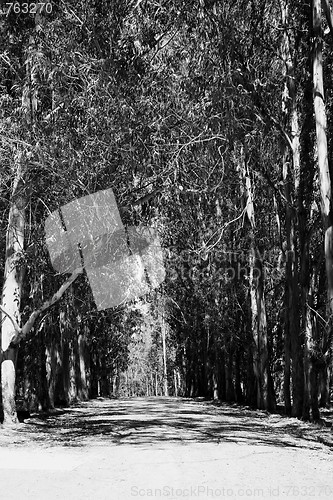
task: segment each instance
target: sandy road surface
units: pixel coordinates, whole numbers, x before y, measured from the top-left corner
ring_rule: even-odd
[[[260,498],[333,499],[333,462],[332,431],[276,415],[267,415],[263,412],[252,412],[245,408],[177,398],[138,398],[117,400],[96,400],[80,404],[51,416],[31,418],[18,428],[0,430],[0,499],[64,499],[121,500],[157,498],[174,499],[210,498],[221,499]]]

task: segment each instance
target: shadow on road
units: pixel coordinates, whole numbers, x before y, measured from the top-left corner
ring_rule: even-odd
[[[248,408],[223,404],[215,404],[211,402],[181,398],[161,398],[98,399],[84,402],[48,415],[37,415],[27,420],[16,431],[16,440],[15,444],[19,445],[31,440],[42,445],[55,445],[76,447],[94,445],[119,445],[126,444],[146,446],[176,442],[184,444],[209,442],[219,444],[226,442],[243,443],[284,447],[309,448],[318,446],[318,438],[313,425],[277,415],[268,415],[264,412],[248,410]]]

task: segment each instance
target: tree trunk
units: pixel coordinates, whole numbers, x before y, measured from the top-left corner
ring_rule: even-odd
[[[52,325],[48,325],[48,327],[51,331],[51,335],[47,335],[47,341],[45,349],[46,361],[46,374],[48,385],[48,391],[49,395],[50,407],[53,408],[55,404],[57,375],[59,369],[60,361],[60,356],[58,342],[59,342],[56,336],[57,331]]]
[[[285,146],[282,172],[286,205],[285,223],[286,233],[286,246],[285,250],[286,262],[285,315],[285,340],[284,345],[285,349],[284,364],[284,396],[286,413],[298,417],[302,416],[304,381],[302,344],[300,332],[299,296],[298,291],[298,257],[296,200],[298,208],[302,208],[299,196],[300,172],[300,132],[296,94],[294,67],[291,55],[288,32],[289,18],[287,1],[281,0],[280,4],[281,10],[281,20],[284,28],[281,51],[285,65],[284,70],[285,86],[282,98],[282,107],[285,118],[285,127],[290,129],[290,144]],[[290,376],[292,377],[293,398],[293,404],[291,409]],[[292,370],[290,365],[292,357]]]
[[[168,387],[167,368],[167,361],[166,342],[166,338],[167,326],[164,315],[164,311],[163,309],[161,316],[161,331],[162,343],[163,365],[163,390],[164,396],[168,396]],[[164,310],[164,305],[163,308]]]
[[[330,388],[331,368],[330,366],[326,361],[325,366],[323,366],[319,373],[319,384],[320,402],[319,406],[323,408],[325,408],[329,406],[330,402]]]
[[[86,348],[86,340],[84,334],[80,333],[77,338],[78,350],[78,364],[79,390],[78,395],[81,400],[86,400],[88,396],[88,392],[86,372],[86,354],[85,356]],[[117,373],[116,375],[115,377],[117,377]]]
[[[314,337],[313,310],[312,312],[313,304],[313,294],[314,276],[312,276],[308,296],[308,304],[306,310],[305,338],[304,347],[304,391],[303,412],[302,416],[304,420],[310,420],[310,411],[313,401],[312,399],[314,394],[313,391],[316,387],[313,385],[314,379],[314,375],[311,357],[311,355],[314,349]]]
[[[324,234],[324,249],[327,284],[328,311],[329,321],[329,329],[332,330],[333,300],[333,226],[332,199],[331,180],[328,157],[328,151],[326,131],[327,127],[327,122],[324,98],[322,50],[321,2],[321,0],[313,0],[313,29],[314,33],[313,62],[313,84],[314,106],[316,126],[316,135],[318,160],[319,178],[321,198],[321,210],[323,222]]]
[[[229,344],[229,348],[226,353],[225,360],[225,375],[226,397],[226,401],[231,402],[235,401],[235,393],[233,379],[233,365],[234,351],[233,347]]]
[[[7,426],[16,425],[18,422],[16,408],[15,396],[16,390],[16,370],[17,352],[17,348],[8,348],[3,354],[3,358],[1,368],[2,394],[3,417],[4,416],[3,424]]]
[[[258,408],[265,409],[270,411],[274,410],[275,395],[269,393],[273,388],[268,384],[270,367],[269,364],[267,340],[267,322],[264,291],[264,270],[261,258],[260,253],[257,247],[255,233],[256,226],[255,219],[253,196],[252,184],[243,149],[242,147],[239,155],[241,164],[239,168],[246,212],[250,227],[250,237],[251,241],[250,256],[250,270],[249,279],[250,293],[251,315],[251,327],[253,339],[252,345],[253,349],[253,365],[256,382],[256,404]]]
[[[322,36],[321,0],[313,0],[312,6],[313,22],[313,93],[316,128],[316,133],[319,179],[319,183],[321,198],[321,211],[323,223],[324,235],[324,248],[325,264],[327,283],[327,305],[328,327],[325,336],[328,341],[327,349],[330,350],[330,345],[332,337],[333,297],[333,224],[331,175],[328,158],[328,150],[326,130],[327,128],[327,120],[325,107],[323,75]],[[318,390],[318,373],[312,372],[312,378],[314,389]],[[318,408],[314,407],[313,413],[319,417],[319,412]],[[316,395],[312,395],[313,403]],[[326,16],[327,14],[327,3],[326,6]]]
[[[227,383],[225,374],[226,372],[225,368],[226,362],[226,350],[224,345],[223,347],[220,356],[219,360],[218,369],[219,377],[218,375],[219,387],[219,397],[222,401],[226,401],[227,395],[226,397],[227,391]]]
[[[176,369],[173,370],[174,378],[174,396],[177,397],[178,395],[178,385],[177,374]]]
[[[7,231],[6,236],[6,256],[2,297],[2,305],[15,321],[20,325],[20,309],[23,283],[24,271],[23,253],[24,247],[25,207],[24,189],[23,178],[25,170],[25,164],[26,160],[21,152],[16,155],[14,164],[15,174],[10,205]],[[11,348],[11,342],[15,338],[16,332],[13,324],[8,316],[2,317],[2,364],[1,369],[2,399],[4,418],[4,425],[17,424],[17,417],[15,403],[15,396],[17,348]]]
[[[241,357],[240,350],[236,348],[235,359],[235,384],[236,402],[240,405],[243,401],[243,394],[241,386]]]

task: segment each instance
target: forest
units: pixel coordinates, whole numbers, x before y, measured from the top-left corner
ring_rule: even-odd
[[[0,3],[0,187],[1,380],[2,424],[17,424],[17,411],[43,411],[96,397],[169,396],[199,397],[237,403],[273,412],[282,407],[284,414],[316,422],[320,417],[320,408],[329,406],[332,394],[333,260],[332,166],[333,100],[333,11],[328,0],[53,0],[44,4]],[[102,192],[113,192],[124,228],[150,228],[158,236],[165,274],[158,285],[109,307],[99,309],[87,267],[57,269],[53,264],[46,236],[47,218],[72,202]]]

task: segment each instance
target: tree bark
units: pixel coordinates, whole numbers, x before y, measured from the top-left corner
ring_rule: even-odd
[[[325,262],[327,281],[327,293],[328,305],[329,325],[330,331],[332,327],[333,303],[333,225],[331,180],[328,157],[328,150],[326,130],[327,128],[327,121],[324,97],[323,70],[322,45],[321,0],[313,0],[313,29],[314,33],[313,58],[313,84],[314,106],[316,126],[316,132],[318,163],[321,200],[321,210],[323,222],[324,234],[324,246]]]
[[[319,179],[319,183],[321,198],[321,213],[323,222],[324,236],[324,248],[325,264],[327,284],[327,309],[328,323],[327,330],[324,334],[327,340],[327,348],[329,351],[332,337],[333,317],[333,224],[332,201],[332,183],[331,174],[328,157],[328,148],[326,131],[327,127],[327,121],[324,96],[323,67],[322,44],[323,46],[322,33],[321,4],[321,0],[313,0],[312,6],[313,26],[313,95],[316,129],[316,133]],[[332,18],[328,3],[324,2],[325,12],[328,20]],[[313,373],[312,377],[313,383],[318,391],[318,374]],[[320,413],[315,407],[313,413]],[[330,29],[332,29],[331,23],[329,22]],[[312,401],[314,401],[315,396],[312,396]]]
[[[299,257],[298,252],[297,209],[301,209],[302,201],[299,197],[300,171],[300,132],[296,93],[294,66],[290,47],[288,30],[289,20],[288,5],[286,1],[280,0],[282,28],[284,28],[282,40],[281,53],[284,63],[285,88],[282,97],[282,107],[284,115],[285,127],[290,129],[290,144],[284,146],[282,173],[286,203],[285,216],[286,246],[284,250],[286,266],[285,307],[284,356],[284,395],[286,414],[302,417],[304,382],[302,342],[300,329],[299,296],[299,280],[298,271]],[[290,376],[292,380],[292,407],[291,404]]]
[[[312,365],[312,354],[314,350],[314,334],[313,334],[315,327],[314,325],[313,310],[312,311],[314,305],[313,301],[314,285],[315,277],[313,273],[311,278],[310,285],[308,292],[306,312],[305,334],[304,351],[304,391],[303,412],[302,416],[304,420],[310,420],[310,411],[311,407],[314,403],[314,391],[316,388],[317,384],[314,384],[315,380],[314,373],[314,368]],[[314,412],[318,412],[318,393],[316,397],[317,403]]]
[[[2,322],[2,336],[1,340],[2,354],[1,372],[2,394],[2,400],[5,425],[12,425],[17,423],[17,418],[15,402],[15,385],[17,350],[12,344],[13,339],[15,338],[16,332],[13,321],[10,318],[14,319],[19,326],[20,320],[20,310],[24,272],[23,252],[24,248],[25,203],[23,177],[25,172],[26,159],[22,152],[17,152],[14,162],[14,178],[10,205],[6,238],[6,256],[2,297],[2,306],[10,316],[5,315]]]
[[[166,342],[167,324],[165,318],[164,302],[162,299],[162,303],[160,307],[162,307],[163,308],[161,314],[161,329],[162,345],[163,367],[163,390],[164,396],[169,396],[168,389],[167,364],[167,357]]]
[[[255,233],[256,228],[252,184],[243,148],[242,147],[239,155],[241,164],[239,168],[241,177],[241,181],[247,216],[250,228],[250,238],[251,242],[250,253],[250,267],[249,280],[251,312],[251,327],[253,339],[253,365],[256,382],[256,404],[258,408],[273,411],[275,406],[275,399],[274,390],[269,383],[269,362],[267,340],[267,321],[265,304],[264,285],[264,270],[259,250],[258,251]]]

